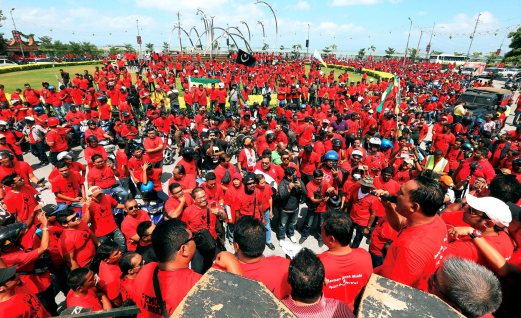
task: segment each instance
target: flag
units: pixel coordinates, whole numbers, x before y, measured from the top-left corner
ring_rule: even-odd
[[[395,109],[395,113],[397,116],[400,112],[401,98],[401,93],[400,80],[397,75],[394,78],[394,85],[397,89],[396,94],[396,99],[395,103],[396,103]]]
[[[207,78],[202,78],[188,77],[188,87],[190,88],[195,84],[197,87],[200,83],[201,84],[205,87],[210,88],[211,84],[219,84],[220,82],[220,80],[219,79]]]
[[[382,95],[381,100],[381,102],[377,108],[377,112],[379,113],[382,111],[383,107],[384,104],[387,97],[390,93],[394,85],[394,81],[392,82],[390,82],[387,89],[386,90]]]
[[[251,67],[255,66],[256,62],[256,59],[250,54],[240,49],[239,48],[236,60],[236,63],[245,65],[246,66]]]
[[[315,50],[313,56],[316,59],[325,67],[327,67],[327,65],[324,61],[321,56],[315,48]]]

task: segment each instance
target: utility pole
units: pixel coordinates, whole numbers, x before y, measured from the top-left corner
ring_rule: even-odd
[[[410,26],[407,42],[405,51],[404,56],[404,60],[403,64],[404,66],[406,61],[407,55],[407,53],[409,45],[410,36],[412,28],[412,20],[409,16],[408,19],[410,22]]]
[[[431,42],[434,34],[435,24],[434,22],[430,37],[428,45],[428,52],[426,52],[426,58],[428,59],[430,57],[430,53],[432,49],[431,46]]]
[[[178,36],[180,48],[180,52],[182,52],[182,48],[181,35],[181,30],[180,17],[180,13],[178,10],[177,14],[178,22]]]
[[[471,37],[471,39],[468,50],[466,57],[466,60],[469,60],[470,51],[473,43],[473,41],[476,31],[479,21],[481,13],[479,13],[477,19],[476,18],[476,23],[472,34]]]
[[[309,54],[309,37],[310,29],[310,25],[309,23],[307,24],[308,28],[307,38],[306,45],[306,56],[310,55]]]
[[[136,19],[137,31],[138,39],[140,36],[140,34],[139,21],[140,20]],[[139,43],[139,56],[142,57],[142,40],[140,40]]]
[[[17,30],[15,22],[13,15],[13,10],[14,12],[15,8],[13,8],[10,10],[10,14],[11,16],[14,29],[14,31],[18,33],[20,39],[19,44],[22,55],[22,56],[25,60],[25,56],[21,39],[21,35],[19,31]],[[13,36],[14,38],[14,33]]]
[[[416,49],[416,54],[414,58],[415,61],[418,56],[419,58],[419,51],[420,43],[422,38],[423,32],[423,30],[421,30],[420,33],[420,35]]]

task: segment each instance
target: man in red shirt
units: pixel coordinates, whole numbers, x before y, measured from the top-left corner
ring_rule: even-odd
[[[231,212],[236,214],[234,218],[236,221],[245,216],[251,216],[262,221],[263,219],[263,213],[259,210],[260,204],[259,200],[257,198],[257,193],[255,190],[255,175],[252,173],[248,173],[243,177],[244,191],[239,192],[236,199],[235,211]]]
[[[164,209],[166,213],[169,218],[182,218],[183,211],[190,205],[193,204],[193,200],[190,194],[183,191],[183,189],[179,183],[174,182],[169,185],[169,195],[170,193],[169,199],[165,202]]]
[[[424,176],[420,176],[403,184],[398,194],[396,205],[382,198],[382,202],[385,208],[387,220],[392,227],[400,233],[390,246],[382,266],[375,269],[375,273],[398,282],[426,291],[428,279],[441,264],[444,257],[447,244],[447,232],[445,223],[437,214],[439,208],[443,205],[444,195],[443,191],[437,182]],[[376,194],[380,196],[388,193],[382,190],[376,190]]]
[[[58,161],[57,167],[59,175],[50,180],[52,187],[52,191],[56,197],[57,206],[67,206],[73,204],[83,204],[86,200],[86,193],[84,184],[85,178],[75,171],[70,170],[69,165],[64,161]]]
[[[374,179],[374,185],[376,189],[380,189],[384,190],[388,192],[392,195],[397,195],[400,188],[401,184],[392,178],[394,173],[394,169],[391,167],[387,167],[383,169],[382,170],[381,175],[378,177]]]
[[[346,204],[346,208],[353,220],[354,236],[350,247],[357,248],[364,237],[369,237],[374,222],[376,218],[376,214],[379,209],[380,203],[377,197],[371,193],[374,188],[374,179],[369,176],[366,176],[361,179],[348,196],[348,200]]]
[[[40,96],[41,96],[40,92],[31,88],[30,84],[24,84],[25,88],[22,94],[23,94],[24,99],[32,106],[30,107],[35,107],[41,105],[41,103]]]
[[[157,130],[152,129],[147,132],[147,138],[144,139],[143,143],[144,149],[145,147],[146,159],[147,161],[153,164],[153,168],[161,168],[163,159],[163,149],[164,147],[163,140],[157,136]]]
[[[324,265],[326,278],[326,282],[324,286],[324,296],[330,298],[337,299],[347,303],[351,310],[353,310],[355,299],[367,282],[373,271],[370,254],[366,250],[359,248],[351,248],[349,245],[352,222],[346,214],[332,214],[327,217],[322,225],[322,239],[329,249],[318,256]]]
[[[471,260],[492,270],[495,268],[490,267],[486,257],[474,244],[473,239],[477,237],[482,237],[506,259],[510,259],[514,250],[514,246],[511,238],[504,230],[508,227],[512,219],[512,215],[509,206],[499,199],[492,197],[476,197],[468,193],[465,197],[467,204],[464,208],[463,221],[470,226],[456,226],[448,230],[449,238],[453,241],[448,244],[447,252],[447,256],[451,255]]]
[[[137,234],[137,228],[140,223],[144,221],[150,221],[150,217],[147,212],[141,209],[135,199],[130,199],[125,202],[125,209],[126,215],[121,224],[121,231],[125,236],[127,243],[127,250],[132,252],[136,250],[137,244],[140,238]]]
[[[266,232],[264,225],[257,219],[250,216],[246,216],[238,220],[235,225],[233,246],[242,271],[242,275],[247,278],[262,282],[277,298],[282,299],[288,296],[290,292],[290,287],[288,281],[288,274],[289,260],[285,258],[277,256],[264,257],[263,253],[265,248]]]
[[[471,184],[473,183],[477,175],[480,174],[484,176],[488,185],[495,176],[495,172],[493,167],[487,158],[488,154],[488,149],[484,147],[477,149],[474,153],[473,157],[467,159],[461,163],[454,173],[456,185],[460,184],[466,180]]]
[[[14,266],[4,268],[0,268],[0,317],[37,317],[42,318],[51,317],[35,294],[25,288],[23,289],[19,287],[21,282],[16,272],[16,267]]]
[[[317,153],[313,151],[313,146],[309,145],[305,145],[303,150],[300,151],[298,157],[298,161],[300,169],[301,177],[302,181],[307,185],[313,178],[313,173],[318,167],[320,163],[320,157]]]
[[[55,166],[57,163],[57,156],[60,152],[65,151],[69,149],[67,138],[67,130],[59,126],[59,119],[55,117],[52,117],[47,120],[48,125],[50,128],[46,136],[46,142],[50,149],[49,159],[51,163]]]
[[[157,226],[152,235],[152,244],[159,263],[151,263],[143,266],[135,280],[136,291],[131,297],[140,309],[139,318],[163,318],[153,284],[153,277],[156,276],[166,309],[165,315],[170,316],[190,290],[202,276],[188,267],[196,251],[196,246],[193,233],[181,222],[177,220],[167,220]],[[238,262],[229,252],[220,252],[216,258],[216,264],[228,271],[236,274],[240,273]]]
[[[26,184],[23,178],[19,174],[13,173],[6,176],[1,181],[3,186],[10,187],[10,191],[6,195],[3,201],[3,203],[7,211],[15,216],[17,222],[22,222],[26,223],[27,227],[31,227],[35,221],[36,214],[41,208],[38,202],[35,198],[37,191],[31,186]]]
[[[116,175],[117,171],[112,161],[106,161],[100,154],[96,154],[92,156],[93,167],[89,169],[87,176],[88,187],[98,186],[102,189],[104,193],[110,195],[117,194],[120,202],[125,202],[128,196],[128,192],[118,183],[116,179]]]
[[[126,250],[126,242],[125,238],[115,221],[113,213],[113,209],[116,208],[121,209],[125,207],[123,204],[119,204],[112,196],[103,193],[102,189],[98,186],[93,186],[88,189],[89,198],[85,203],[82,210],[82,220],[85,224],[89,224],[95,236],[102,242],[111,238],[120,248],[124,253]]]
[[[60,237],[59,248],[60,246],[60,253],[66,262],[67,266],[71,270],[81,267],[85,267],[89,265],[93,259],[96,253],[96,248],[99,244],[99,241],[89,228],[88,225],[82,222],[80,217],[71,209],[66,209],[56,214],[56,220],[63,227],[63,231]]]

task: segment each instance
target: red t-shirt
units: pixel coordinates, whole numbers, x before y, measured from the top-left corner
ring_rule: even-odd
[[[128,170],[128,158],[124,150],[118,150],[116,153],[116,158],[115,156],[116,162],[116,168],[120,178],[127,178],[131,175],[130,174]],[[123,168],[125,165],[127,168],[125,172]]]
[[[282,299],[288,296],[291,292],[291,288],[288,282],[288,270],[290,261],[285,258],[277,256],[271,256],[269,257],[262,257],[257,263],[244,263],[240,262],[241,269],[244,277],[258,281],[263,283],[277,298]]]
[[[54,152],[57,153],[68,150],[68,145],[67,138],[65,130],[62,129],[64,128],[54,128],[48,132],[46,136],[46,138],[47,142],[51,142],[55,143],[50,147],[50,152]]]
[[[301,159],[301,172],[308,175],[312,175],[315,169],[317,169],[320,163],[320,157],[317,153],[313,152],[309,155],[302,150],[299,154],[299,159]]]
[[[104,160],[107,160],[107,155],[106,151],[103,146],[98,145],[98,146],[94,148],[90,146],[87,146],[84,151],[84,158],[87,163],[88,167],[91,168],[94,166],[91,158],[96,154],[97,154],[101,155]]]
[[[324,266],[325,270],[326,283],[323,289],[324,297],[337,299],[347,303],[351,310],[353,310],[355,298],[366,284],[373,271],[371,257],[369,253],[365,250],[360,248],[354,248],[350,253],[343,255],[336,255],[327,251],[318,255]]]
[[[105,293],[110,300],[114,300],[120,295],[120,291],[121,287],[120,282],[121,271],[118,264],[109,264],[102,261],[99,268],[99,286],[101,290]]]
[[[421,290],[427,291],[429,277],[441,264],[445,256],[445,252],[447,247],[447,233],[446,226],[442,219],[436,215],[432,222],[417,226],[403,228],[390,246],[385,259],[383,265],[375,269],[375,273],[382,276]]]
[[[77,229],[73,229],[67,228],[64,229],[60,238],[60,252],[63,257],[69,254],[75,253],[74,259],[80,267],[86,266],[93,258],[96,253],[96,248],[90,236],[91,232],[87,225],[82,222]]]
[[[163,141],[160,137],[156,137],[153,139],[149,138],[145,138],[143,144],[143,145],[146,151],[147,150],[159,147],[161,145],[163,145]],[[163,160],[163,151],[161,150],[153,153],[147,153],[148,160],[151,162],[159,162]]]
[[[9,191],[4,198],[4,203],[6,207],[8,212],[15,214],[17,219],[25,222],[33,212],[38,203],[35,198],[37,192],[31,185],[25,184],[20,190],[20,192]]]
[[[158,270],[158,280],[168,316],[172,315],[174,311],[189,291],[199,280],[203,276],[188,268],[169,271]],[[135,292],[133,299],[141,311],[137,317],[140,318],[161,318],[165,317],[161,313],[161,308],[158,303],[152,282],[153,280],[153,273],[158,263],[150,263],[142,267],[134,282]]]
[[[41,318],[52,317],[45,309],[36,295],[29,293],[17,293],[12,297],[4,302],[0,302],[0,317],[19,318],[29,318],[36,317]]]
[[[319,194],[322,198],[325,196],[327,189],[332,186],[327,182],[323,182],[319,185],[315,183],[315,181],[311,180],[306,186],[306,190],[308,198],[315,198],[315,193]],[[321,213],[323,213],[327,211],[327,202],[323,201],[319,203],[314,212]]]
[[[217,238],[217,234],[215,228],[217,220],[216,215],[208,211],[206,207],[202,208],[195,204],[192,204],[185,209],[182,215],[181,220],[186,223],[188,229],[194,233],[200,230],[204,229],[208,229],[211,234],[214,238]],[[210,222],[207,221],[208,214],[210,218]],[[207,202],[210,204],[210,201]]]
[[[490,268],[489,263],[484,255],[475,245],[470,237],[466,237],[450,243],[447,248],[446,256],[454,256],[467,259],[479,264]],[[510,259],[514,250],[514,246],[511,237],[503,231],[500,231],[498,236],[482,236],[506,259]]]
[[[356,185],[352,191],[350,197],[353,203],[351,208],[350,215],[354,223],[363,226],[371,226],[371,224],[368,224],[369,219],[372,212],[377,213],[380,209],[381,204],[379,199],[374,195],[368,193],[367,195],[362,198],[359,198],[360,185]]]
[[[34,169],[27,163],[23,161],[13,161],[13,166],[11,167],[5,167],[4,165],[0,165],[0,181],[8,175],[13,173],[15,172],[27,182],[29,182],[30,178],[29,179],[29,174],[34,172]]]
[[[87,179],[89,186],[93,185],[98,186],[103,189],[109,188],[115,184],[116,180],[114,172],[109,166],[105,164],[101,169],[94,167],[90,168],[87,174]]]
[[[102,304],[98,298],[96,292],[96,288],[93,287],[89,289],[85,295],[75,296],[72,290],[69,290],[66,299],[66,303],[67,307],[80,306],[78,307],[89,308],[93,312],[103,310]]]
[[[70,171],[69,177],[65,178],[60,174],[50,181],[52,186],[52,191],[55,195],[59,193],[60,194],[70,197],[75,198],[80,196],[80,187],[84,184],[85,180],[79,173],[74,171]],[[56,197],[56,202],[62,202],[70,204],[72,202]]]
[[[255,190],[253,194],[248,194],[244,191],[242,191],[237,194],[237,198],[236,202],[235,209],[239,211],[239,218],[246,216],[252,216],[260,220],[261,218],[261,213],[259,209],[260,204],[259,203],[259,198],[257,198],[257,193]],[[234,212],[231,213],[235,214]]]
[[[111,233],[118,227],[114,219],[113,214],[113,208],[118,205],[117,201],[110,195],[103,195],[100,202],[92,201],[89,207],[91,228],[97,237],[101,237]],[[86,210],[86,205],[84,205],[82,209],[84,214]]]
[[[135,251],[137,247],[137,241],[131,241],[130,238],[137,234],[137,228],[140,223],[144,221],[149,221],[150,219],[148,213],[143,210],[140,210],[135,218],[128,215],[124,218],[121,224],[121,230],[127,240],[127,247],[128,251]]]

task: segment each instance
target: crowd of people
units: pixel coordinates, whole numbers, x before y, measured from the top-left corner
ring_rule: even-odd
[[[513,317],[520,270],[521,125],[509,130],[503,129],[510,112],[521,111],[521,98],[499,105],[497,112],[477,118],[457,99],[466,88],[493,85],[441,65],[400,59],[366,60],[327,58],[326,63],[350,67],[355,72],[328,72],[318,64],[275,54],[253,54],[258,63],[251,68],[237,63],[234,54],[226,59],[208,59],[184,54],[172,55],[153,53],[141,61],[131,54],[73,76],[61,69],[59,85],[29,83],[11,93],[0,83],[0,249],[0,317],[48,317],[73,306],[95,311],[136,304],[140,310],[138,317],[168,317],[210,267],[260,281],[298,317],[354,317],[365,286],[373,273],[437,296],[467,317]],[[360,72],[364,68],[392,74],[400,79],[384,101],[381,97],[394,79],[378,78]],[[49,175],[38,175],[26,161],[32,152],[41,167],[53,164]],[[173,150],[177,159],[173,171],[164,171],[166,148]],[[328,250],[319,254],[301,246],[312,237]],[[266,256],[266,249],[275,250],[273,234],[286,255]],[[56,202],[42,205],[41,191],[49,188]],[[214,85],[191,84],[191,78],[218,79]],[[65,294],[65,304],[55,303],[58,292]],[[114,153],[107,151],[106,143],[116,146]],[[359,71],[360,81],[351,79]],[[82,156],[86,164],[76,161]]]

